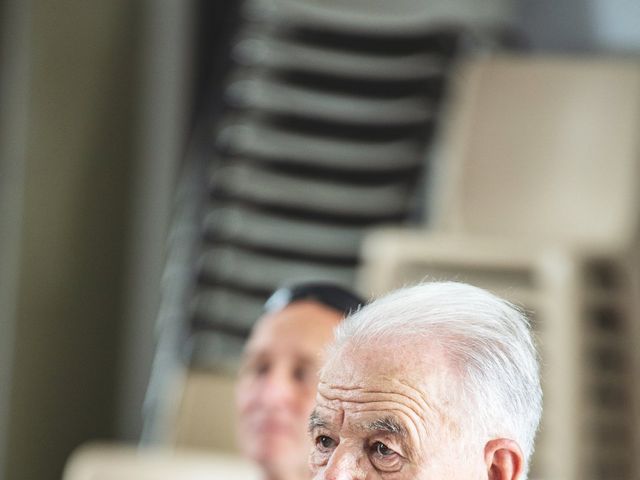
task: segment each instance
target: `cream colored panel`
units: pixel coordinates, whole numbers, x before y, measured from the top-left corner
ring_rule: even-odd
[[[184,447],[197,448],[211,451],[238,452],[235,438],[235,414],[234,403],[235,379],[230,376],[216,373],[192,371],[188,373],[182,399],[177,416],[175,435],[175,442],[178,447]]]

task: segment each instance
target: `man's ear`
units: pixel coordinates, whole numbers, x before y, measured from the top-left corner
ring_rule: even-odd
[[[485,446],[484,456],[488,474],[488,480],[516,480],[521,479],[524,471],[524,456],[519,446],[515,441],[508,439],[501,438],[490,440]]]

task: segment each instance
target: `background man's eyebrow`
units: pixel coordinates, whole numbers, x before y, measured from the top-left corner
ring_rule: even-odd
[[[327,421],[320,416],[317,411],[313,411],[310,416],[309,418],[308,429],[310,433],[316,428],[326,428],[327,426]]]
[[[407,437],[407,431],[404,426],[399,423],[395,418],[391,417],[383,417],[365,425],[364,429],[371,431],[382,431],[398,435],[402,437]]]

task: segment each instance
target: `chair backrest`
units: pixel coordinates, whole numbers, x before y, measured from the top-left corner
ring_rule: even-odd
[[[640,62],[608,59],[533,57],[502,57],[474,60],[462,67],[452,96],[452,108],[436,166],[433,227],[440,230],[478,234],[494,234],[600,245],[625,244],[636,235],[640,152]]]
[[[640,62],[608,60],[527,57],[479,59],[461,66],[435,174],[432,231],[380,230],[365,238],[359,289],[374,295],[425,279],[455,279],[487,288],[524,307],[531,317],[540,347],[545,402],[543,419],[530,474],[531,479],[595,480],[605,478],[627,480],[639,478],[637,412],[640,357],[633,341],[638,338],[638,297],[640,273],[637,250],[639,160],[640,154]]]
[[[199,449],[209,451],[224,451],[232,453],[238,453],[238,441],[236,437],[236,428],[237,418],[235,410],[235,392],[236,380],[235,375],[230,375],[220,372],[190,370],[187,373],[180,403],[175,414],[174,429],[171,441],[179,447]],[[198,340],[203,341],[209,340],[210,344],[201,346],[200,351],[205,352],[224,352],[223,339],[219,343],[215,343],[221,336],[215,335],[208,339],[204,336],[200,336]],[[222,363],[222,359],[201,359],[203,363]]]
[[[91,444],[79,448],[70,458],[63,476],[63,480],[224,480],[249,480],[259,478],[257,471],[250,465],[234,457],[201,453],[193,451],[177,451],[165,449],[139,449],[131,446],[104,444]]]

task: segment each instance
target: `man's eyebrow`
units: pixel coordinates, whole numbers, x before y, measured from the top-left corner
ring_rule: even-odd
[[[314,429],[319,428],[326,428],[329,422],[324,418],[316,411],[314,410],[311,414],[309,418],[308,429],[309,433],[312,433]]]
[[[373,421],[365,425],[364,424],[364,429],[370,431],[380,431],[389,433],[397,435],[401,437],[407,437],[408,433],[405,427],[401,423],[391,416],[387,416]]]

